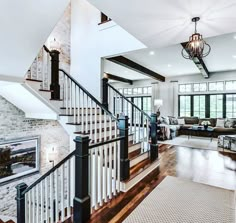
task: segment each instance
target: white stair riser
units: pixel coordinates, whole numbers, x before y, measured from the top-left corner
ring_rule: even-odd
[[[80,108],[79,110],[79,112],[81,115],[83,111],[84,114],[90,114],[88,115],[92,114],[90,113],[95,114],[95,109],[92,109],[92,112],[91,109],[87,109],[87,112],[85,107],[84,109]],[[71,108],[73,109],[67,108],[69,109],[60,109],[61,113],[59,114],[74,114],[74,111],[75,109]],[[99,115],[103,112],[101,112],[100,109],[97,109],[97,115]],[[76,115],[77,113],[78,115],[78,109],[76,109]],[[63,107],[62,105],[61,107]]]
[[[78,122],[83,122],[81,121],[85,122],[87,121],[90,122],[92,118],[92,121],[95,121],[95,118],[99,121],[100,120],[100,116],[97,116],[96,118],[94,115],[90,116],[90,115],[87,116],[87,120],[86,120],[86,116],[82,116],[80,115],[78,119],[78,116],[64,116],[60,115],[61,117],[65,117],[66,121],[69,123],[74,123],[75,120],[76,124]],[[101,119],[102,121],[104,120],[104,116],[102,115]],[[107,119],[108,121],[110,120],[108,119]]]
[[[136,143],[138,144],[135,144],[129,147],[129,153],[133,152],[141,148],[142,148],[141,143]]]
[[[138,157],[135,158],[130,160],[130,167],[132,167],[139,163],[140,162],[148,158],[148,153],[147,152],[143,154],[138,156]]]

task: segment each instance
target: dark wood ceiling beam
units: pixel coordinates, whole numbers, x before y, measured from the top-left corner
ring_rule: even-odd
[[[165,82],[165,77],[143,66],[125,57],[121,56],[115,56],[117,57],[107,58],[108,60],[123,66],[132,70],[140,73],[147,76],[159,81],[164,82]]]
[[[118,81],[127,83],[131,85],[133,84],[133,81],[132,80],[121,77],[108,73],[104,73],[104,77],[108,78],[109,79]]]
[[[201,58],[195,57],[193,60],[194,64],[196,65],[200,72],[203,76],[205,78],[209,78],[210,73],[209,72],[204,62]],[[187,43],[186,41],[185,43],[181,43],[182,46],[185,50],[185,47]],[[187,50],[186,52],[188,53]]]

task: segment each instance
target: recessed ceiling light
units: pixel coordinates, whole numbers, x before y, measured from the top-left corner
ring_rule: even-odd
[[[125,73],[128,73],[127,69],[126,71],[125,69]]]
[[[236,36],[235,34],[233,38],[236,40]]]
[[[236,55],[232,55],[233,58],[236,59]]]
[[[154,51],[150,51],[149,54],[150,55],[154,55],[156,53]]]
[[[170,64],[167,65],[169,68],[173,66]]]

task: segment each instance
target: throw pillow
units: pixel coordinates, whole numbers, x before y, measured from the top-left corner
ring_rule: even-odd
[[[227,119],[225,122],[224,127],[227,128],[232,128],[234,125],[234,121],[230,119]]]
[[[181,118],[182,119],[177,119],[179,125],[185,125],[185,119]]]
[[[171,125],[178,125],[178,121],[177,118],[169,116],[170,124]]]
[[[170,123],[169,117],[162,117],[162,123],[167,125],[171,124]]]
[[[225,123],[225,119],[217,119],[216,126],[217,127],[225,128],[224,127]]]

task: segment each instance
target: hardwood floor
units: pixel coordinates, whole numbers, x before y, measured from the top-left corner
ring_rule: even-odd
[[[168,175],[179,177],[202,183],[234,190],[236,189],[236,154],[225,153],[216,151],[200,149],[195,149],[177,146],[163,145],[159,147],[160,155],[159,153],[160,165],[159,170],[153,172],[129,191],[126,194],[122,193],[101,209],[95,212],[92,216],[90,223],[105,223],[107,222],[114,223],[122,222],[143,199]]]

